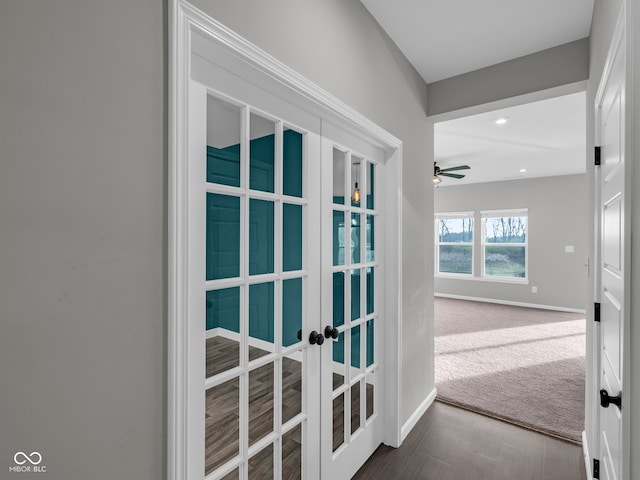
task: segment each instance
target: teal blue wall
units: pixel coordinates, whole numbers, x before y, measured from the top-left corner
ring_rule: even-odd
[[[240,275],[240,198],[235,196],[207,193],[206,268],[206,280],[236,277]],[[249,199],[249,275],[274,273],[274,202],[255,199]],[[269,282],[250,286],[248,291],[249,313],[249,336],[272,343],[274,342],[274,283]],[[206,292],[206,329],[223,328],[239,334],[240,310],[240,287]],[[250,142],[250,189],[274,192],[274,134],[255,139]],[[302,270],[302,232],[303,206],[283,203],[283,271]],[[207,145],[207,182],[240,187],[240,144],[220,149]],[[288,196],[302,197],[302,134],[288,129],[283,135],[283,193]],[[302,312],[302,278],[282,281],[282,293],[283,345],[288,346],[298,341],[297,334],[301,328]]]
[[[240,275],[240,197],[208,193],[207,201],[207,279],[229,278]],[[249,199],[249,275],[256,275],[274,272],[274,202],[255,199]],[[274,343],[274,283],[250,285],[248,294],[249,308],[249,336]],[[240,310],[240,287],[207,292],[206,329],[223,328],[239,334]],[[250,189],[274,192],[274,134],[250,141]],[[302,270],[302,230],[303,206],[283,203],[283,271]],[[221,149],[207,146],[207,182],[240,187],[240,145],[234,145]],[[283,194],[302,198],[302,134],[289,130],[283,133]],[[284,347],[296,343],[302,317],[302,278],[282,281],[282,340]],[[361,329],[366,329],[367,355],[367,367],[373,363],[373,324],[370,320],[366,325],[351,330],[351,366],[360,368],[360,347]],[[338,272],[333,275],[334,300],[333,311],[333,325],[344,325],[344,304],[345,272]],[[360,319],[360,268],[350,274],[351,302],[351,320]],[[333,245],[334,265],[339,262],[338,232],[344,228],[345,217],[344,212],[333,211]],[[367,269],[366,314],[373,313],[373,269]],[[333,360],[344,364],[344,334],[334,343]],[[354,236],[358,242],[362,239],[359,215],[353,218],[356,223]],[[373,196],[367,194],[367,208],[373,208]],[[344,197],[336,197],[333,202],[344,204]],[[367,223],[373,223],[373,216],[367,216]],[[351,255],[350,247],[342,255]],[[373,183],[373,167],[369,175]],[[359,256],[352,261],[360,262]]]

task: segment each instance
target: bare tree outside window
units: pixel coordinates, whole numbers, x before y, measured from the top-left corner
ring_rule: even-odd
[[[438,234],[437,243],[437,273],[458,274],[469,275],[473,273],[473,216],[467,217],[439,217],[437,221],[437,230]]]
[[[497,216],[483,218],[485,235],[483,252],[484,258],[484,276],[490,276],[523,278],[527,276],[526,254],[527,232],[527,216]]]

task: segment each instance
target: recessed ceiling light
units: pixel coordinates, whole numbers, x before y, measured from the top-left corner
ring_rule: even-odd
[[[501,125],[505,124],[509,121],[509,117],[503,117],[496,119],[495,122],[497,125]]]
[[[527,171],[527,169],[525,168],[523,168],[519,170],[521,174],[522,173],[526,173]]]

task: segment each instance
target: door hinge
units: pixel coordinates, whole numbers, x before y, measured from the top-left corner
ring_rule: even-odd
[[[594,157],[594,162],[596,166],[600,166],[601,164],[601,147],[599,146],[595,146]]]
[[[594,303],[594,321],[596,322],[600,322],[601,320],[601,305],[599,302],[595,302],[597,303]]]
[[[593,461],[593,475],[592,475],[594,479],[599,479],[599,473],[600,475],[599,468],[599,460],[594,458]]]

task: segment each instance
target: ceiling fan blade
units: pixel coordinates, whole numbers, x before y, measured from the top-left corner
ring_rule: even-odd
[[[465,177],[465,175],[449,173],[446,173],[441,171],[439,175],[444,176],[450,177],[452,178],[461,179]]]
[[[459,170],[463,170],[470,169],[470,167],[466,165],[462,165],[460,166],[450,167],[448,168],[440,169],[441,172],[455,171]]]

